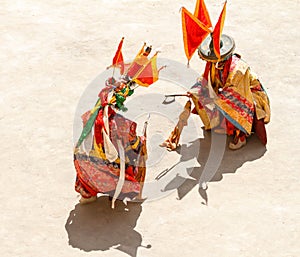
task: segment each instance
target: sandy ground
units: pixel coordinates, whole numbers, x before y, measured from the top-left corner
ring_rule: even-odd
[[[74,119],[81,97],[90,83],[110,64],[120,37],[125,36],[123,51],[125,58],[131,59],[144,41],[162,50],[160,56],[184,65],[186,61],[183,50],[179,9],[183,5],[192,12],[195,1],[154,0],[144,1],[131,0],[55,1],[6,1],[0,0],[0,37],[1,75],[0,79],[1,179],[2,188],[1,199],[0,256],[20,256],[24,257],[47,256],[207,256],[225,257],[240,256],[269,256],[292,257],[300,256],[300,245],[299,135],[298,131],[299,117],[299,14],[300,1],[292,0],[283,1],[275,0],[257,1],[232,0],[228,2],[224,32],[234,37],[237,45],[236,49],[259,75],[270,97],[272,114],[271,122],[267,127],[268,143],[266,148],[262,147],[255,137],[251,138],[247,146],[237,152],[224,151],[220,167],[205,191],[198,188],[198,181],[201,176],[212,138],[201,131],[185,132],[189,141],[183,135],[182,146],[185,152],[164,154],[158,165],[160,169],[168,169],[178,160],[187,161],[190,153],[200,153],[196,158],[198,164],[181,165],[178,176],[173,172],[164,177],[163,191],[168,192],[163,198],[139,204],[130,202],[127,207],[119,202],[115,210],[110,209],[107,197],[101,197],[97,202],[87,206],[80,206],[74,187],[75,172],[72,161]],[[164,131],[165,125],[171,127],[176,120],[178,106],[162,126],[161,120],[153,115],[150,131]],[[222,1],[212,1],[206,0],[214,24],[222,7]],[[171,91],[169,82],[163,81],[154,88],[161,97],[165,89]],[[164,107],[159,101],[150,111],[159,112],[177,107],[175,103]],[[204,64],[194,56],[190,66],[201,74]],[[149,174],[148,180],[154,180],[159,168]],[[192,175],[187,179],[181,173],[187,171]],[[180,90],[174,85],[174,94]],[[162,139],[153,137],[154,142]],[[185,99],[178,99],[178,104]]]

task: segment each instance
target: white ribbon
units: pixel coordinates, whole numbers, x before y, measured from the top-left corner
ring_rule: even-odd
[[[115,147],[111,141],[109,135],[109,131],[108,112],[108,106],[107,104],[104,108],[103,116],[104,128],[102,128],[102,132],[103,138],[104,148],[106,157],[110,162],[114,162],[118,157],[118,153]]]
[[[117,142],[119,151],[120,159],[120,173],[118,182],[116,186],[116,188],[112,201],[112,206],[110,206],[114,209],[115,206],[115,202],[117,198],[120,194],[123,186],[124,185],[125,177],[125,153],[124,148],[120,140],[118,138]]]

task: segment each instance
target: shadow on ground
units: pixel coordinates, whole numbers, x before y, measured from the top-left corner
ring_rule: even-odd
[[[187,145],[185,144],[180,146],[177,153],[181,154],[181,160],[184,161],[194,158],[193,153],[198,153],[198,149],[194,149],[199,146],[199,139],[200,141],[200,150],[197,159],[201,167],[186,168],[187,178],[178,174],[166,185],[163,191],[167,191],[177,189],[178,196],[178,200],[180,200],[186,196],[196,185],[199,185],[199,193],[205,202],[204,204],[208,203],[207,187],[206,188],[201,186],[203,182],[207,186],[207,182],[221,181],[223,177],[223,174],[230,173],[235,173],[239,167],[240,167],[246,162],[253,161],[262,157],[266,153],[266,148],[258,139],[255,135],[253,135],[247,139],[247,143],[243,148],[234,151],[229,149],[228,146],[229,139],[224,135],[218,135],[214,134],[214,142],[212,142],[212,136],[211,132],[203,131],[204,137],[191,142]],[[214,144],[215,149],[211,148]],[[216,163],[212,162],[215,158]],[[212,155],[215,155],[212,159]]]
[[[77,204],[74,209],[70,213],[66,223],[65,228],[68,234],[69,243],[72,247],[87,251],[95,251],[99,250],[104,251],[114,248],[126,253],[130,256],[134,257],[136,256],[138,247],[142,246],[142,236],[138,232],[134,230],[137,221],[141,213],[142,209],[141,203],[128,202],[126,206],[122,201],[117,201],[115,209],[111,209],[111,203],[107,196],[101,196],[93,203],[85,205]],[[146,248],[151,248],[149,244]]]

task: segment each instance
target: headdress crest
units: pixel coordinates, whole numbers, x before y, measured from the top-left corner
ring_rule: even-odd
[[[197,0],[194,14],[192,14],[183,7],[182,10],[182,25],[184,44],[185,52],[187,57],[189,61],[194,53],[198,47],[198,52],[201,57],[202,58],[208,61],[218,61],[222,60],[232,53],[235,47],[234,39],[222,33],[226,12],[226,7],[227,1],[225,2],[222,10],[218,20],[216,24],[213,29],[210,19],[209,14],[205,5],[204,0]]]

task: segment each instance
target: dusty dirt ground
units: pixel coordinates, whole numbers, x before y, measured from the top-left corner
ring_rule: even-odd
[[[236,256],[293,257],[300,256],[300,247],[299,132],[299,43],[299,0],[280,0],[253,1],[237,0],[228,1],[224,32],[234,37],[237,45],[236,49],[258,74],[270,97],[272,114],[271,122],[267,127],[268,143],[266,148],[262,147],[253,136],[246,147],[236,152],[225,151],[220,168],[210,182],[206,191],[199,189],[198,182],[205,151],[201,150],[198,157],[199,164],[188,179],[176,189],[171,181],[165,189],[171,193],[159,200],[147,201],[143,204],[129,203],[127,207],[120,203],[112,211],[106,197],[100,197],[96,203],[85,206],[78,205],[78,195],[74,190],[75,172],[72,161],[73,139],[73,123],[78,103],[87,86],[110,64],[120,37],[125,36],[123,51],[126,58],[132,58],[145,40],[162,51],[159,56],[185,64],[179,8],[183,6],[193,12],[195,1],[154,0],[140,1],[135,0],[47,1],[6,1],[0,0],[0,37],[1,75],[0,79],[1,179],[1,201],[0,252],[3,257],[68,256],[202,256],[229,257]],[[207,1],[207,6],[214,24],[224,1]],[[194,135],[205,148],[209,146],[210,138],[197,130]],[[205,64],[193,56],[191,67],[201,73]],[[168,168],[176,157],[166,159],[162,164]],[[152,122],[152,128],[161,124]],[[172,119],[176,122],[176,114]]]

